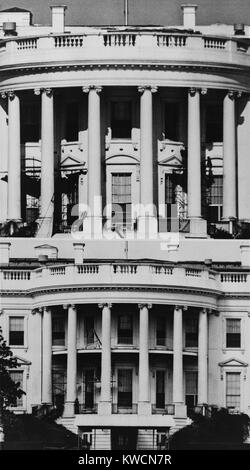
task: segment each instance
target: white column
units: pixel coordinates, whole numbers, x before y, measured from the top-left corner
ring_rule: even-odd
[[[42,355],[42,309],[38,309],[31,311],[32,315],[29,321],[32,333],[29,342],[29,346],[31,350],[31,373],[32,393],[32,397],[31,401],[32,405],[40,405],[42,400],[41,392],[42,390],[42,363],[41,359]]]
[[[83,91],[88,93],[88,197],[89,215],[87,223],[86,231],[99,237],[102,232],[102,203],[101,180],[101,128],[100,105],[100,94],[102,90],[102,87],[91,86],[89,87],[83,87]]]
[[[12,220],[21,221],[21,153],[20,130],[20,100],[18,95],[14,92],[9,92],[8,95],[8,167],[8,193],[7,214],[8,220]]]
[[[1,174],[0,182],[0,202],[1,200],[0,209],[0,223],[4,223],[8,218],[7,208],[8,200],[8,186],[7,182],[8,174],[8,142],[9,138],[8,133],[8,103],[6,99],[6,94],[2,94],[0,100],[0,137],[1,141],[0,150],[0,170]],[[5,178],[3,181],[1,178]]]
[[[67,353],[67,384],[66,401],[64,411],[65,416],[74,416],[74,406],[76,398],[77,372],[77,316],[77,308],[73,305],[68,305],[68,330]]]
[[[199,325],[198,348],[198,405],[208,404],[208,321],[206,308],[199,312]]]
[[[236,218],[236,147],[236,138],[235,115],[235,92],[229,92],[224,96],[223,107],[223,219],[228,220]]]
[[[52,404],[52,320],[51,311],[49,307],[44,307],[43,312],[43,350],[42,371],[43,369],[42,386],[42,404]]]
[[[183,327],[182,310],[180,307],[176,306],[174,310],[173,347],[173,403],[178,405],[184,403],[183,385]]]
[[[138,221],[139,225],[138,230],[145,235],[150,234],[155,235],[157,232],[157,222],[154,205],[153,188],[153,176],[154,172],[153,161],[153,103],[152,94],[157,91],[157,87],[147,86],[138,87],[138,91],[141,93],[140,104],[140,156],[141,160],[140,165],[140,200],[141,208]]]
[[[138,414],[150,414],[150,391],[149,368],[149,309],[153,306],[149,304],[139,304],[140,313],[139,326],[139,382],[138,405]]]
[[[53,226],[54,204],[54,106],[53,91],[50,89],[46,89],[42,91],[41,106],[41,192],[40,215],[40,223],[38,235],[41,237],[50,237],[52,234]]]
[[[200,90],[191,87],[188,92],[188,159],[187,163],[188,181],[188,216],[190,220],[190,231],[193,235],[202,236],[200,235],[206,236],[206,221],[201,218],[201,129],[200,106]],[[204,94],[208,91],[202,88],[201,93]]]
[[[100,414],[111,414],[111,310],[112,304],[99,304],[99,306],[102,310],[102,344],[101,367],[101,398],[99,403],[98,412]]]

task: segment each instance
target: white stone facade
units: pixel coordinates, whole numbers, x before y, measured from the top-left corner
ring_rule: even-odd
[[[62,423],[83,436],[92,449],[127,448],[160,449],[171,432],[187,424],[193,411],[207,413],[215,406],[250,414],[249,342],[250,322],[250,244],[248,240],[215,240],[210,238],[209,226],[234,234],[238,223],[250,223],[250,121],[249,28],[235,36],[233,26],[196,26],[195,6],[184,7],[183,25],[171,28],[135,27],[65,27],[65,7],[52,8],[52,27],[17,24],[16,35],[1,34],[0,45],[0,114],[1,228],[3,236],[0,241],[1,328],[20,364],[18,371],[26,395],[16,403],[15,411],[30,413],[42,405],[63,407]],[[20,237],[32,225],[36,227],[31,238]]]

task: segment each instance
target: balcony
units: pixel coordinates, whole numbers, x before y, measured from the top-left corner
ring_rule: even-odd
[[[0,67],[3,68],[15,65],[31,67],[45,65],[56,65],[65,66],[86,63],[99,67],[116,63],[120,64],[130,63],[136,65],[136,63],[164,64],[171,63],[175,64],[196,63],[200,66],[209,67],[213,64],[245,66],[250,66],[250,53],[247,41],[234,39],[226,37],[213,37],[200,34],[188,34],[180,31],[176,33],[154,29],[143,29],[137,28],[133,31],[125,31],[118,28],[113,31],[108,31],[103,28],[82,28],[82,34],[77,28],[77,34],[73,33],[74,27],[71,34],[18,37],[3,39],[0,44]]]
[[[137,414],[138,409],[138,405],[136,404],[131,404],[131,406],[123,406],[116,404],[112,404],[112,414]]]
[[[157,404],[152,404],[152,414],[169,415],[174,415],[175,413],[175,405],[171,404],[165,404],[164,408],[160,408],[155,405]]]

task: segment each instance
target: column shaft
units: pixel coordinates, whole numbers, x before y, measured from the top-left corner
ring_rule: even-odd
[[[227,93],[224,98],[223,107],[223,219],[227,220],[231,218],[236,218],[236,147],[236,138],[235,115],[235,99],[233,93]]]
[[[149,356],[148,347],[149,349],[148,336],[149,318],[148,305],[139,306],[140,310],[139,333],[139,387],[138,402],[149,402]]]
[[[174,311],[174,320],[173,343],[173,402],[176,404],[181,404],[184,402],[183,395],[183,326],[182,313],[182,309],[176,307]]]
[[[9,114],[8,123],[8,193],[7,214],[8,220],[21,220],[21,153],[20,130],[20,98],[14,93],[10,92],[8,95],[8,116]]]
[[[45,404],[52,404],[52,323],[51,310],[47,308],[44,308],[43,313],[43,365],[42,363],[43,369],[42,392],[42,402]]]
[[[65,410],[66,414],[70,415],[74,414],[74,403],[76,399],[76,394],[77,372],[77,343],[76,345],[77,337],[77,311],[75,306],[70,305],[68,308],[68,331],[67,354],[67,387],[66,402],[66,406]]]
[[[188,94],[188,214],[189,218],[201,218],[201,152],[200,119],[200,94],[198,90],[190,90]]]
[[[45,236],[50,236],[52,232],[54,209],[54,105],[53,92],[50,90],[43,90],[42,92],[41,109],[42,107],[41,114],[41,204],[40,213],[42,234]]]
[[[200,405],[207,404],[208,400],[208,340],[208,324],[207,311],[206,310],[199,312],[199,325],[198,348],[198,404]]]
[[[152,103],[152,91],[150,87],[146,87],[141,89],[140,108],[140,142],[141,156],[140,177],[141,183],[140,188],[141,200],[140,202],[145,206],[149,205],[152,206],[153,204],[153,118],[152,114],[153,110]]]
[[[102,346],[101,367],[101,402],[111,402],[111,306],[107,304],[102,306]]]

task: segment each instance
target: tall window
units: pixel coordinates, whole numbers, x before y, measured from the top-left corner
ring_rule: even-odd
[[[78,102],[74,101],[66,103],[66,122],[65,137],[68,142],[71,142],[78,141],[79,121],[79,107]]]
[[[21,108],[21,143],[32,142],[37,142],[40,138],[40,120],[39,103],[24,103]]]
[[[162,370],[157,370],[156,373],[156,408],[164,408],[165,406],[165,372]]]
[[[55,346],[64,346],[65,344],[65,317],[63,316],[53,316],[52,319],[52,344]]]
[[[11,378],[16,384],[19,383],[19,387],[22,391],[23,389],[23,371],[10,371],[10,376]],[[20,398],[16,398],[14,403],[12,404],[17,407],[22,407],[23,405],[23,394]]]
[[[187,318],[185,322],[185,347],[198,347],[198,319],[196,318],[194,318],[190,317],[192,318]]]
[[[92,316],[88,316],[84,318],[85,334],[85,343],[88,345],[93,344],[95,339],[94,328],[94,317]]]
[[[112,175],[112,221],[114,225],[122,229],[131,228],[131,204],[132,200],[131,195],[131,174],[127,173],[116,173]]]
[[[206,111],[206,141],[207,143],[214,142],[222,142],[223,140],[223,112],[222,105],[212,104],[211,104],[207,106]]]
[[[52,386],[53,404],[59,407],[63,406],[66,393],[66,374],[64,370],[52,370]]]
[[[185,402],[188,408],[192,408],[197,405],[198,393],[198,375],[197,371],[186,371],[185,376]]]
[[[123,314],[118,316],[118,343],[121,344],[132,344],[133,342],[133,320],[131,315],[127,314]]]
[[[230,372],[226,373],[226,406],[229,408],[240,408],[240,397],[241,399],[240,390],[240,373],[238,372]]]
[[[241,320],[239,319],[227,319],[226,322],[226,347],[229,348],[240,348],[241,346]]]
[[[89,369],[84,372],[84,403],[86,408],[93,408],[94,402],[94,376],[95,374],[93,369]]]
[[[9,320],[9,345],[12,346],[23,346],[24,344],[24,317],[20,317],[18,316],[16,317],[10,317]]]
[[[119,369],[118,372],[118,407],[132,407],[132,369]]]
[[[165,346],[166,338],[166,323],[165,318],[161,317],[159,317],[157,318],[156,335],[156,345],[161,346]]]
[[[214,175],[212,184],[209,189],[209,218],[210,222],[214,222],[215,223],[220,221],[222,217],[223,194],[223,176],[221,175]]]
[[[175,102],[167,102],[165,106],[165,138],[173,141],[179,141],[179,109],[179,103]]]
[[[111,118],[112,138],[131,138],[132,122],[132,105],[131,101],[118,101],[111,103]]]

